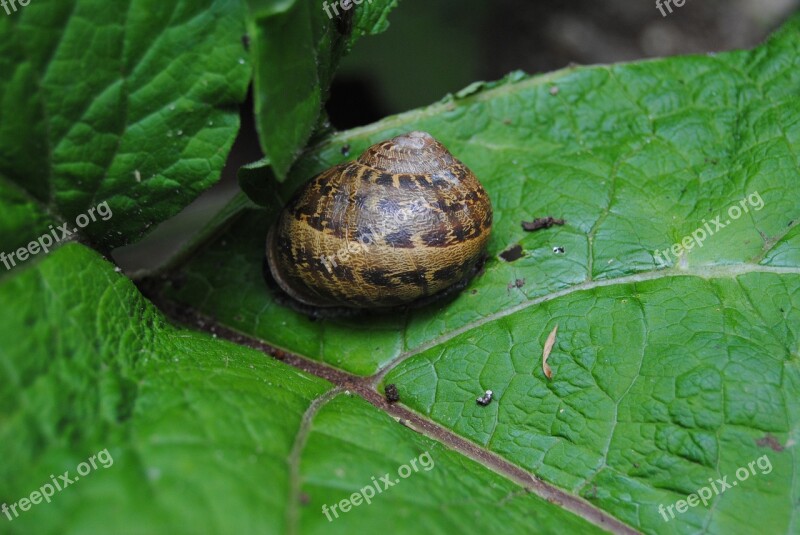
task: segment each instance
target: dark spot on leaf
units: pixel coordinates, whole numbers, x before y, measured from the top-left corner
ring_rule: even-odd
[[[764,437],[756,441],[756,444],[761,447],[767,447],[771,448],[774,452],[782,452],[784,449],[783,445],[778,441],[776,437],[768,433]]]
[[[525,279],[516,279],[513,283],[508,284],[508,290],[510,290],[513,288],[522,288],[525,284]]]
[[[523,256],[523,250],[521,245],[517,244],[508,248],[499,254],[501,259],[507,262],[512,262],[517,260]]]
[[[395,384],[387,384],[384,389],[386,399],[388,403],[394,403],[400,400],[399,392]]]
[[[565,225],[565,219],[558,219],[551,216],[541,218],[537,218],[530,222],[521,222],[523,230],[528,231],[535,231],[549,228],[555,225]]]

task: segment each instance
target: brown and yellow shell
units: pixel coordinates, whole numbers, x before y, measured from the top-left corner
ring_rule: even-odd
[[[267,259],[272,276],[287,294],[301,303],[317,307],[379,308],[405,304],[436,294],[469,277],[485,251],[492,225],[492,209],[489,197],[474,174],[428,133],[416,131],[373,145],[355,161],[335,166],[317,175],[298,191],[282,211],[267,237]]]

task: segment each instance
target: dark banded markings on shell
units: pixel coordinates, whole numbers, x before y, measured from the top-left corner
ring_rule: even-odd
[[[473,268],[484,253],[492,226],[492,211],[490,199],[474,174],[427,133],[413,132],[371,146],[355,161],[333,167],[315,177],[295,194],[270,232],[268,262],[271,273],[281,287],[294,298],[308,305],[365,308],[393,306],[436,294],[475,273]]]

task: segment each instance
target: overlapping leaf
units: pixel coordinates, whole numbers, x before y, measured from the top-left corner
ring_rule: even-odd
[[[6,253],[49,231],[49,226],[67,222],[70,234],[79,229],[75,218],[88,214],[99,204],[108,203],[112,216],[97,217],[81,230],[82,235],[103,250],[135,241],[158,223],[173,215],[217,180],[239,126],[236,105],[243,100],[251,72],[242,38],[245,32],[246,9],[240,1],[131,0],[123,5],[97,0],[39,0],[0,20],[0,202],[3,214],[1,246]]]
[[[368,0],[356,3],[348,2],[346,11],[340,2],[321,2],[317,0],[286,0],[277,1],[249,0],[252,16],[249,23],[255,69],[254,88],[257,125],[262,149],[269,159],[273,171],[281,180],[285,177],[290,167],[307,143],[324,116],[322,110],[334,72],[339,60],[358,37],[383,31],[388,25],[387,14],[396,4],[396,0]]]

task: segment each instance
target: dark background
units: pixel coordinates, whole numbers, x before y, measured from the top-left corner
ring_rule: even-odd
[[[381,35],[361,39],[349,56],[343,59],[332,87],[326,108],[334,128],[345,129],[374,122],[388,115],[431,104],[477,80],[496,80],[517,69],[533,74],[555,70],[573,63],[580,64],[608,63],[680,54],[707,53],[755,46],[783,22],[800,4],[800,0],[689,0],[664,18],[653,0],[400,0],[399,5],[389,14],[390,28]],[[242,105],[242,128],[231,152],[221,182],[171,220],[164,223],[142,242],[114,251],[114,258],[129,275],[160,265],[190,233],[210,219],[237,192],[236,169],[261,157],[252,118],[252,102]]]
[[[532,74],[556,70],[572,63],[583,64],[608,63],[671,55],[709,52],[753,47],[787,18],[797,6],[797,0],[689,0],[680,8],[673,6],[673,13],[663,17],[653,0],[552,0],[402,0],[389,17],[391,27],[383,34],[362,40],[342,63],[335,81],[327,108],[334,127],[344,129],[374,122],[386,116],[433,103],[449,92],[455,92],[476,80],[497,80],[516,68]]]

